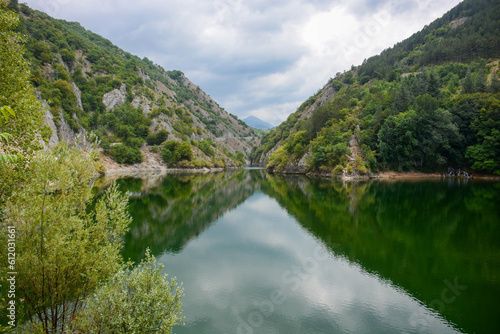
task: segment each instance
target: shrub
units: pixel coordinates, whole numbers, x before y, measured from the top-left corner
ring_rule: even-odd
[[[356,162],[355,167],[354,169],[361,174],[367,174],[368,172],[368,170],[365,163],[362,159],[361,156],[357,156],[356,158]]]
[[[288,164],[288,159],[289,157],[286,151],[283,146],[281,146],[270,156],[269,161],[267,168],[274,168],[277,172],[281,172],[285,169]]]
[[[126,145],[131,148],[140,148],[144,142],[144,140],[140,138],[132,137],[131,137],[126,140]]]
[[[334,176],[335,175],[338,176],[342,175],[344,168],[342,165],[339,165],[335,166],[335,167],[332,172]]]
[[[148,145],[152,146],[153,145],[161,145],[167,138],[169,134],[168,130],[162,129],[161,130],[155,133],[151,133],[146,137],[146,141]]]
[[[215,159],[214,166],[214,167],[219,168],[224,168],[226,165],[224,161],[219,159],[217,159],[216,161]]]
[[[215,156],[215,152],[212,147],[214,147],[215,143],[209,138],[204,138],[204,139],[200,141],[197,145],[203,153],[207,155],[212,157]]]
[[[75,59],[75,56],[73,52],[67,49],[61,49],[60,52],[61,57],[64,62],[68,64],[72,63]]]
[[[143,162],[142,161],[143,158],[141,152],[138,148],[134,148],[127,146],[123,144],[117,144],[110,148],[109,152],[112,157],[117,163],[124,164],[130,164]]]
[[[191,148],[191,144],[188,142],[182,142],[171,140],[164,143],[161,154],[162,160],[170,166],[174,166],[179,165],[179,162],[184,161],[190,162],[193,158],[193,153]]]
[[[181,299],[183,295],[183,290],[176,282],[175,277],[169,281],[167,275],[162,275],[163,264],[157,265],[155,258],[148,249],[144,260],[134,269],[130,263],[129,268],[119,271],[109,283],[105,285],[86,301],[86,307],[73,323],[73,327],[79,332],[92,333],[125,333],[171,333],[171,329],[174,325],[181,324],[183,318],[182,314]]]

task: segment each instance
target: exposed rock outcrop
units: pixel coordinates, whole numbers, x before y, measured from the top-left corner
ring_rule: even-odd
[[[69,144],[76,144],[77,142],[77,135],[71,128],[66,120],[64,118],[63,113],[61,110],[60,117],[60,125],[58,128],[59,141],[64,141]]]
[[[284,173],[295,174],[304,174],[308,169],[308,165],[307,161],[310,157],[310,153],[308,152],[303,155],[303,157],[298,161],[291,162],[286,168],[285,167]]]
[[[49,126],[52,131],[52,134],[47,144],[48,144],[49,149],[55,146],[59,143],[58,130],[54,122],[54,118],[48,107],[47,103],[44,101],[44,112],[45,114],[44,119],[45,123]]]
[[[144,114],[149,114],[151,110],[150,106],[150,102],[147,98],[138,95],[133,99],[132,103],[131,103],[133,107],[138,108],[142,108]]]
[[[73,87],[73,91],[76,97],[77,103],[77,107],[83,110],[83,107],[81,97],[82,95],[80,90],[74,82],[71,82],[71,83]]]
[[[120,88],[121,89],[115,89],[103,95],[103,102],[106,106],[106,110],[108,111],[113,108],[120,106],[124,104],[126,100],[126,86],[123,82]]]

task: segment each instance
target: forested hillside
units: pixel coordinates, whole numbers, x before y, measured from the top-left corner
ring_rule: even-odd
[[[141,59],[115,46],[108,40],[85,29],[77,23],[54,19],[15,1],[11,1],[9,7],[21,14],[20,32],[27,35],[26,56],[31,65],[31,80],[41,98],[46,101],[46,126],[43,134],[52,147],[61,139],[72,143],[79,132],[94,132],[100,140],[100,146],[119,163],[136,163],[142,161],[144,149],[161,155],[164,161],[171,166],[191,167],[236,165],[243,163],[252,146],[258,143],[253,130],[235,116],[228,113],[197,86],[192,83],[179,71],[168,71],[146,58]],[[184,151],[176,151],[182,142]],[[168,142],[169,146],[161,145]]]
[[[339,175],[362,175],[386,169],[396,170],[443,171],[451,167],[500,175],[500,88],[499,73],[500,43],[500,2],[487,0],[466,0],[440,18],[409,38],[343,73],[338,73],[320,90],[300,106],[286,121],[263,137],[261,146],[252,153],[252,162],[267,164],[272,170],[288,172],[318,172]]]

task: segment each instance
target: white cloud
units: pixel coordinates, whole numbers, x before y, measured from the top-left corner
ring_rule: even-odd
[[[442,15],[457,4],[460,0],[424,1],[359,0],[315,1],[214,0],[210,1],[178,0],[163,1],[101,0],[25,0],[29,5],[56,17],[79,22],[85,27],[104,36],[122,48],[141,57],[145,56],[168,69],[179,69],[221,104],[225,109],[242,117],[253,115],[275,124],[283,120],[311,95],[324,85],[337,72],[342,72],[402,40]]]

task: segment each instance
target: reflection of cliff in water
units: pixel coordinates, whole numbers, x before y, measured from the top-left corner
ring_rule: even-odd
[[[202,174],[168,174],[160,177],[144,175],[134,178],[123,178],[117,180],[121,190],[129,194],[129,209],[133,218],[129,233],[125,237],[125,247],[123,254],[126,259],[130,258],[134,261],[140,260],[148,247],[156,255],[166,252],[178,252],[191,240],[199,235],[221,216],[244,201],[253,194],[259,183],[251,179],[256,176],[240,170],[235,172]]]
[[[488,332],[492,324],[498,322],[495,312],[500,294],[500,212],[494,201],[500,184],[474,183],[462,184],[437,181],[401,182],[331,182],[300,177],[271,176],[261,187],[263,192],[275,199],[307,230],[334,252],[363,267],[366,271],[371,272],[398,285],[428,306],[438,311],[450,321],[460,319],[458,326],[465,330],[479,333]],[[457,284],[461,287],[467,286],[465,290],[457,290],[459,295],[453,295],[448,285]],[[446,297],[454,302],[445,303],[441,300],[444,289],[448,289]]]

